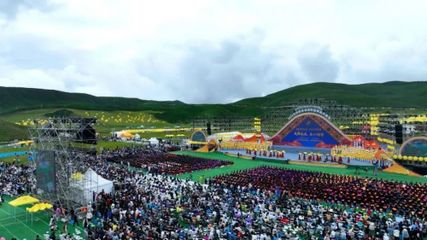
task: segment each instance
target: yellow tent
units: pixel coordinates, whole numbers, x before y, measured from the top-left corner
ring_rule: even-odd
[[[27,195],[18,198],[14,200],[9,202],[10,205],[16,207],[24,205],[26,205],[39,202],[39,200],[31,196]]]
[[[34,212],[42,211],[46,209],[50,209],[54,206],[52,204],[46,203],[39,203],[34,205],[30,208],[26,208],[27,211],[31,213],[36,213]]]
[[[76,172],[72,174],[71,179],[74,180],[78,181],[83,179],[84,175],[83,174],[79,172]]]
[[[133,138],[133,134],[127,131],[123,131],[121,134],[122,139],[123,138],[127,138],[128,139]]]

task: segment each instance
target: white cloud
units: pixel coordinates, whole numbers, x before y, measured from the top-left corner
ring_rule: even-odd
[[[6,0],[4,6],[0,6],[0,85],[47,88],[102,95],[136,97],[146,99],[171,100],[177,99],[187,102],[227,102],[246,97],[265,95],[297,84],[320,81],[355,83],[395,80],[426,80],[427,38],[424,28],[427,17],[423,10],[427,5],[424,1],[378,1],[286,0],[245,0],[152,1],[132,0],[126,1],[102,0],[54,0],[22,1]]]

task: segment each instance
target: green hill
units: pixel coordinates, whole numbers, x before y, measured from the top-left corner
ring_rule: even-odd
[[[16,139],[20,140],[27,139],[29,134],[27,128],[5,121],[0,119],[0,143],[2,142],[6,142],[11,141]]]
[[[199,116],[253,116],[260,115],[265,111],[264,107],[279,106],[289,104],[301,99],[312,98],[323,98],[329,100],[334,100],[338,103],[358,107],[400,107],[427,108],[427,82],[388,82],[384,83],[372,83],[356,85],[329,83],[317,83],[302,85],[283,90],[263,97],[245,99],[234,103],[226,104],[188,104],[178,101],[158,101],[142,100],[134,98],[106,97],[96,97],[88,94],[72,93],[50,90],[19,88],[0,87],[0,114],[23,111],[24,110],[52,108],[66,108],[88,110],[117,111],[155,111],[155,117],[161,120],[172,123],[183,122],[188,122],[192,119]]]
[[[87,94],[75,93],[70,93],[53,90],[48,90],[27,88],[5,87],[0,87],[0,113],[5,113],[10,112],[34,109],[55,108],[70,108],[90,110],[156,110],[174,107],[174,106],[185,105],[178,101],[156,101],[142,100],[134,98],[108,97],[98,97]]]
[[[316,83],[297,86],[287,89],[262,97],[245,99],[235,103],[235,104],[251,106],[255,105],[259,105],[267,107],[284,105],[298,99],[311,98],[322,98],[330,100],[335,100],[337,103],[357,107],[383,107],[400,108],[404,107],[423,108],[427,108],[427,82],[403,82],[393,81],[395,82],[377,83],[371,83],[356,85],[352,85],[332,83]]]
[[[381,107],[402,108],[407,107],[421,109],[427,109],[427,82],[398,82],[393,82],[353,85],[330,83],[315,83],[296,86],[262,97],[244,99],[234,103],[224,104],[188,104],[178,101],[158,101],[142,100],[134,98],[108,97],[98,97],[86,94],[61,92],[62,91],[8,87],[0,87],[0,120],[0,141],[9,141],[15,139],[21,139],[28,135],[26,128],[12,123],[28,121],[38,116],[40,117],[76,114],[86,116],[81,112],[88,111],[92,113],[97,111],[112,112],[108,114],[100,112],[99,115],[110,118],[110,122],[101,124],[107,132],[114,128],[136,127],[142,124],[141,120],[131,123],[124,121],[120,123],[113,122],[113,116],[115,120],[129,114],[129,119],[138,116],[148,118],[151,114],[157,125],[189,123],[196,117],[249,116],[260,116],[266,111],[265,107],[281,106],[297,102],[299,100],[310,98],[321,98],[335,101],[339,104],[343,104],[358,107]],[[132,114],[125,111],[136,112]]]

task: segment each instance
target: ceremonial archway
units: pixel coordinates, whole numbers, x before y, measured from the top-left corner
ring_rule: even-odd
[[[351,143],[351,140],[339,129],[325,117],[319,114],[310,112],[305,112],[295,116],[280,130],[271,138],[273,145],[282,145],[299,147],[322,148],[331,148],[337,145],[347,145]]]

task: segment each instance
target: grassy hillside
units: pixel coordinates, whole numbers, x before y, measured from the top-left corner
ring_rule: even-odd
[[[108,97],[96,97],[91,95],[78,93],[68,93],[59,91],[27,88],[5,87],[0,87],[0,113],[4,113],[23,110],[50,108],[72,108],[90,110],[152,110],[167,109],[184,104],[177,101],[171,102],[173,101],[154,101],[142,100],[134,98]]]
[[[96,97],[91,95],[78,93],[68,93],[59,91],[27,88],[4,87],[0,87],[0,114],[24,111],[27,110],[53,108],[68,108],[86,110],[111,111],[156,111],[155,118],[169,122],[183,122],[201,115],[225,115],[234,114],[238,108],[230,105],[213,104],[205,105],[199,105],[187,104],[177,101],[156,101],[142,100],[134,98],[108,97]]]
[[[330,100],[334,100],[338,103],[358,107],[400,107],[427,108],[427,82],[388,82],[386,83],[373,83],[357,85],[351,85],[331,83],[316,83],[297,86],[262,97],[245,99],[234,103],[226,104],[187,104],[177,101],[150,101],[131,98],[105,97],[96,97],[88,94],[68,93],[58,91],[37,89],[0,87],[0,114],[15,112],[20,112],[25,110],[63,108],[98,111],[150,111],[155,118],[162,122],[175,123],[187,123],[197,116],[255,116],[260,115],[265,111],[263,107],[279,106],[295,102],[300,99],[311,98],[322,98]]]
[[[28,135],[28,131],[26,127],[20,126],[1,119],[0,120],[0,143],[5,142],[12,141],[16,139],[22,140],[23,139],[27,139]]]
[[[285,105],[307,98],[323,98],[329,100],[334,100],[338,103],[358,107],[409,107],[421,109],[427,109],[427,82],[389,82],[385,83],[374,83],[355,85],[328,83],[317,83],[302,85],[283,90],[263,97],[245,99],[234,103],[226,104],[187,104],[177,101],[151,101],[132,98],[108,97],[97,97],[86,94],[61,92],[52,90],[0,87],[0,120],[0,141],[6,141],[25,138],[27,131],[25,127],[18,126],[13,123],[24,126],[28,126],[32,119],[41,118],[57,114],[75,114],[79,116],[95,117],[99,120],[97,126],[99,133],[108,134],[113,129],[140,128],[143,124],[144,128],[158,128],[188,125],[196,117],[214,116],[218,117],[227,116],[260,116],[266,111],[263,107],[269,107]]]
[[[27,127],[32,126],[34,119],[44,119],[51,116],[56,116],[60,113],[65,113],[65,115],[79,116],[84,117],[95,117],[97,121],[96,127],[98,132],[105,136],[109,135],[112,130],[132,129],[141,128],[171,128],[176,125],[158,119],[153,115],[157,112],[147,111],[96,111],[90,110],[68,109],[49,109],[40,109],[21,111],[1,115],[0,118],[10,123],[14,123],[18,125]]]
[[[356,85],[352,85],[331,83],[317,83],[301,85],[277,92],[264,97],[244,99],[234,104],[250,106],[261,105],[266,107],[271,106],[284,105],[297,99],[312,98],[322,98],[330,100],[334,100],[338,103],[358,107],[390,107],[399,108],[404,107],[427,108],[427,82],[396,82],[378,83],[372,83]]]

